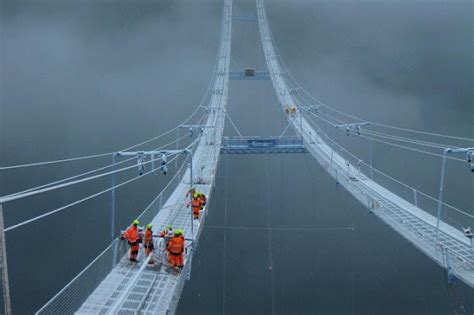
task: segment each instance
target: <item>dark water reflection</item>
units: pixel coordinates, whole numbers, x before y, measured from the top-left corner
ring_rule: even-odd
[[[1,165],[6,165],[115,150],[170,129],[196,106],[207,86],[216,53],[221,10],[220,1],[163,0],[159,1],[21,1],[5,0],[1,2]],[[442,269],[374,217],[335,183],[308,155],[276,156],[223,156],[205,230],[194,261],[192,280],[186,284],[177,313],[220,314],[258,314],[262,313],[323,314],[454,314]],[[372,120],[413,128],[474,137],[472,77],[472,4],[468,1],[424,1],[410,2],[286,1],[267,1],[272,29],[284,60],[303,86],[328,103],[346,111]],[[106,246],[110,239],[108,195],[8,234],[10,273],[15,314],[30,314],[44,303]],[[245,135],[278,135],[285,125],[269,82],[232,82],[229,103],[230,114]],[[437,194],[439,161],[376,146],[375,166],[431,194]],[[7,226],[107,187],[110,179],[5,206]],[[104,160],[0,174],[2,195],[110,163]],[[150,177],[119,191],[117,229],[126,225],[166,183],[164,178]],[[243,66],[265,67],[255,23],[235,22],[233,38],[233,58]],[[465,176],[465,169],[450,165],[445,199],[461,208],[473,210],[473,178]],[[250,14],[255,10],[254,0],[235,0],[235,13]],[[472,314],[474,291],[462,285],[458,288]],[[351,144],[358,155],[367,155],[365,144]],[[121,178],[136,176],[132,170]]]

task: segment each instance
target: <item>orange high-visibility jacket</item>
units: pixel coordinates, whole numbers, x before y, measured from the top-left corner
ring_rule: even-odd
[[[168,245],[168,249],[171,253],[175,254],[179,254],[183,253],[184,249],[185,240],[183,236],[175,236],[169,240]]]
[[[139,234],[138,228],[134,225],[130,226],[123,235],[128,241],[132,243],[136,242],[141,238]]]
[[[198,196],[198,198],[193,198],[192,203],[192,207],[195,212],[199,211],[201,208],[201,200]]]
[[[153,243],[153,233],[151,229],[146,229],[145,234],[144,241],[144,245],[148,245]]]

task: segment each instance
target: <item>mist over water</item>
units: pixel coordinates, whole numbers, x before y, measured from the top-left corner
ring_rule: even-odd
[[[201,0],[117,1],[113,0],[27,1],[0,0],[0,70],[0,166],[115,151],[169,130],[189,115],[204,95],[211,77],[218,46],[222,7],[221,1]],[[177,313],[218,314],[455,314],[446,288],[445,271],[391,229],[380,222],[342,188],[308,155],[278,155],[270,156],[222,156],[207,222],[193,263],[192,280],[186,283]],[[471,1],[293,1],[266,1],[270,24],[279,51],[288,68],[304,88],[329,105],[362,118],[403,127],[474,138],[473,73],[473,9]],[[30,314],[46,302],[110,243],[110,196],[105,196],[7,234],[10,279],[15,313]],[[286,127],[270,81],[231,81],[228,110],[243,135],[277,135]],[[439,159],[375,145],[374,166],[435,197],[439,182]],[[1,196],[111,163],[108,158],[91,161],[0,173]],[[9,226],[107,187],[111,179],[101,181],[5,205],[6,225]],[[130,222],[166,184],[167,178],[152,176],[118,191],[116,233]],[[237,65],[266,69],[256,23],[234,21],[232,55]],[[445,200],[462,209],[474,210],[474,178],[461,166],[448,164]],[[234,0],[234,14],[255,15],[254,0]],[[474,291],[462,284],[458,288],[468,312],[473,313]],[[367,145],[357,139],[348,145],[367,160]],[[118,180],[136,176],[134,168]],[[236,134],[227,123],[225,135]],[[159,143],[173,141],[173,135]]]

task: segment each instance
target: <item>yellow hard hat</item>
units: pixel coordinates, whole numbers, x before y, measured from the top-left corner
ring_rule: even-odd
[[[147,224],[146,228],[151,229],[152,229],[153,225],[152,227],[152,224]]]
[[[133,221],[133,225],[139,225],[139,221],[140,220],[136,219]]]

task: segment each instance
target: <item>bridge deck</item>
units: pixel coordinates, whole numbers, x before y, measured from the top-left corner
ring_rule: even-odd
[[[77,314],[106,314],[116,306],[119,314],[135,313],[139,308],[143,314],[166,314],[167,310],[172,310],[176,307],[181,290],[187,277],[189,278],[191,262],[189,258],[192,253],[192,245],[190,241],[186,242],[187,253],[185,264],[185,269],[178,273],[166,266],[166,260],[163,254],[163,244],[160,239],[154,252],[154,259],[158,262],[154,265],[148,265],[141,271],[142,264],[147,262],[142,251],[140,251],[139,263],[133,263],[129,261],[127,255],[121,258],[119,262],[112,271],[97,288],[77,312]],[[187,206],[189,199],[185,196],[190,187],[188,170],[180,183],[159,213],[152,221],[155,231],[159,231],[169,224],[176,228],[181,228],[186,232],[184,237],[198,239],[201,228],[205,220],[205,210],[200,219],[192,221],[192,212]],[[220,144],[201,144],[195,154],[194,166],[197,170],[195,182],[198,178],[201,183],[193,186],[206,194],[210,199],[216,171],[216,157],[214,147]],[[191,233],[191,222],[193,222],[194,237]],[[129,294],[121,295],[128,288]],[[137,276],[135,283],[131,280]]]
[[[448,267],[447,258],[449,254],[449,264],[454,274],[472,287],[474,287],[474,256],[471,251],[469,241],[462,232],[444,222],[440,222],[440,229],[439,240],[435,237],[436,218],[368,178],[361,173],[347,161],[331,148],[309,123],[304,116],[303,111],[298,110],[297,115],[303,115],[297,119],[289,119],[296,132],[302,134],[305,146],[315,159],[343,186],[358,200],[372,209],[373,213],[439,264],[444,267]],[[266,60],[274,88],[282,108],[297,105],[296,101],[293,97],[292,89],[289,88],[282,73],[282,69],[273,45],[263,0],[256,0],[260,34]]]
[[[125,255],[83,304],[76,314],[106,314],[110,313],[127,314],[166,314],[175,312],[185,280],[190,277],[193,251],[199,238],[206,215],[206,208],[198,221],[192,219],[191,207],[187,207],[190,198],[185,196],[190,188],[190,169],[188,169],[175,190],[152,221],[155,231],[159,231],[168,224],[184,230],[184,236],[195,241],[186,243],[187,252],[185,257],[185,266],[181,272],[176,272],[167,266],[164,258],[162,239],[158,243],[154,252],[156,266],[148,265],[142,252],[139,258],[140,263],[131,263]],[[232,0],[225,0],[224,6],[220,49],[213,90],[221,92],[212,94],[209,106],[208,117],[204,125],[213,126],[204,130],[198,146],[193,155],[193,187],[206,194],[209,203],[214,183],[225,119],[225,108],[227,101],[229,79],[230,51],[232,20]]]

